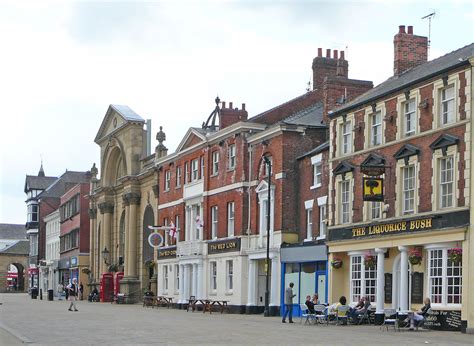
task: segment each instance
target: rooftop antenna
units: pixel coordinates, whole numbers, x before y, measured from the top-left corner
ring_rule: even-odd
[[[433,10],[433,12],[421,18],[422,19],[428,19],[429,23],[429,27],[428,42],[428,58],[429,60],[429,56],[431,41],[431,22],[432,18],[434,18],[436,14],[436,11]]]
[[[306,92],[310,92],[311,90],[311,77],[310,79],[307,83]]]

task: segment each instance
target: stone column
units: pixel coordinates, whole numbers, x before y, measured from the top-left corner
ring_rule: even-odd
[[[256,309],[256,261],[254,260],[249,259],[248,270],[248,295],[246,312],[249,313],[253,313]]]
[[[183,271],[183,283],[182,288],[183,286],[183,292],[184,300],[186,301],[189,297],[190,296],[189,291],[189,265],[185,264],[186,265],[183,265],[184,270]]]
[[[192,295],[196,296],[197,299],[199,299],[203,297],[198,297],[197,292],[197,264],[192,264]]]
[[[96,277],[95,278],[96,273],[94,273],[95,263],[95,242],[97,234],[96,235],[97,219],[97,209],[95,208],[90,208],[89,210],[90,226],[90,232],[89,257],[89,267],[91,272],[89,275],[90,280],[89,284],[92,284]]]
[[[129,222],[130,204],[129,199],[128,199],[126,194],[125,193],[122,197],[123,203],[125,207],[125,214],[124,225],[125,229],[124,250],[124,274],[125,278],[130,276],[129,271],[130,265],[129,261],[131,257],[129,254],[129,227],[128,220]]]
[[[275,256],[271,259],[271,283],[270,294],[269,311],[271,316],[274,316],[278,314],[279,300],[278,284],[279,280],[278,273],[278,264],[279,266],[278,258],[279,257]]]
[[[384,290],[385,286],[384,267],[385,253],[387,249],[377,248],[374,250],[377,254],[377,285],[376,289],[377,295],[375,319],[375,325],[381,325],[384,320],[384,302],[385,294]]]
[[[128,235],[129,245],[128,249],[129,265],[128,276],[136,278],[138,276],[137,273],[137,206],[140,202],[140,194],[131,192],[127,194],[127,198],[129,202],[128,230],[129,236]]]
[[[183,304],[187,301],[186,300],[184,289],[184,265],[180,264],[179,265],[179,299],[178,304]]]
[[[103,241],[101,242],[102,248],[97,250],[101,253],[106,247],[109,252],[111,257],[112,253],[111,244],[111,229],[112,225],[111,221],[111,217],[114,210],[114,206],[113,203],[107,202],[103,202],[98,205],[100,211],[103,216],[103,224],[102,237]],[[107,269],[107,265],[101,255],[101,274],[107,272],[108,268]],[[111,258],[109,258],[109,264],[111,264]]]
[[[408,290],[409,286],[408,269],[409,269],[408,264],[408,255],[407,251],[408,249],[404,246],[398,246],[401,253],[400,268],[400,285],[399,289],[400,295],[400,300],[399,305],[402,311],[408,311],[409,307]]]
[[[201,298],[208,298],[206,293],[204,296],[203,291],[204,284],[203,279],[203,263],[199,263],[198,265],[197,263],[197,296]]]

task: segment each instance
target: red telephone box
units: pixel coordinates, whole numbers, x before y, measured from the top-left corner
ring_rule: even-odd
[[[111,273],[103,273],[100,282],[100,300],[103,302],[111,302],[113,298],[114,285],[114,281],[113,274]]]
[[[114,287],[114,294],[116,297],[119,292],[120,294],[120,282],[122,279],[124,275],[124,273],[123,272],[119,272],[115,274]]]

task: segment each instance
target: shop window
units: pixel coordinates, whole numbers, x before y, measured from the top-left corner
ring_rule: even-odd
[[[364,263],[364,257],[361,255],[352,255],[350,263],[350,288],[351,296],[350,294],[351,303],[357,303],[361,297],[367,297],[371,303],[375,303],[376,295],[376,288],[377,274],[376,267],[372,268],[366,267]]]
[[[308,295],[313,296],[317,292],[316,283],[316,263],[312,262],[313,263],[302,263],[301,266],[300,281],[301,303],[303,303]]]
[[[232,291],[233,289],[233,261],[231,260],[227,260],[226,263],[227,272],[226,289],[228,291]]]
[[[450,305],[462,305],[462,262],[456,263],[450,260],[448,256],[449,249],[444,248],[442,249],[430,249],[428,252],[428,273],[429,297],[433,305],[445,306]]]
[[[286,264],[285,275],[285,282],[284,289],[286,289],[292,281],[294,285],[293,290],[293,294],[296,294],[292,301],[296,303],[300,301],[300,291],[299,278],[300,274],[299,270],[300,264],[298,263],[288,263]]]

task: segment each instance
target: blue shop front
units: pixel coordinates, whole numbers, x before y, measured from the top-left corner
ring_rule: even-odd
[[[293,291],[296,295],[293,300],[293,316],[301,316],[301,310],[299,304],[304,304],[308,295],[312,296],[317,293],[320,304],[327,304],[328,288],[328,284],[327,280],[328,276],[327,245],[310,241],[299,244],[282,244],[280,256],[281,260],[281,292],[280,311],[283,316],[286,309],[284,302],[285,289],[289,286],[290,282],[294,283]]]

